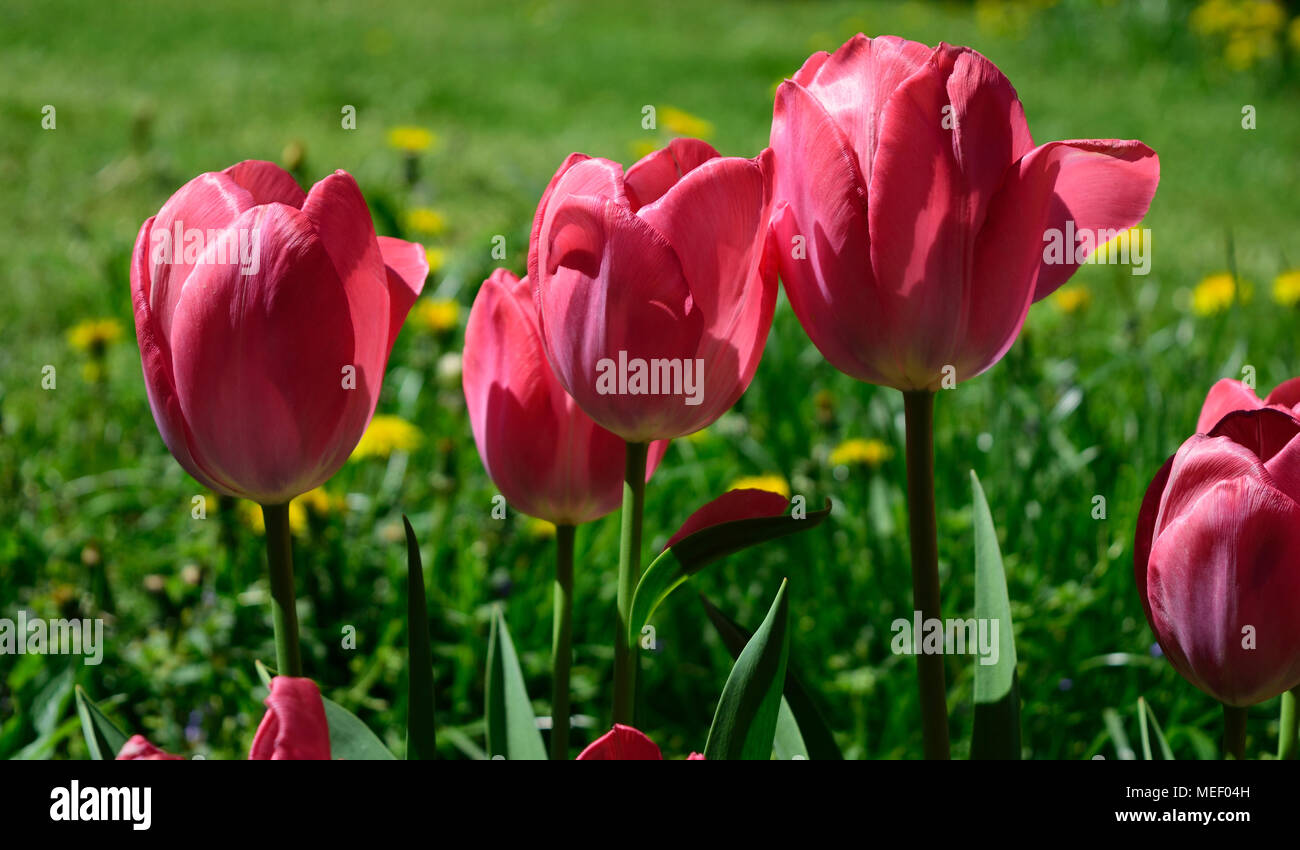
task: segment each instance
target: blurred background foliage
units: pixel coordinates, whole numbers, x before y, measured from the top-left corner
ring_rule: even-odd
[[[702,135],[727,155],[755,155],[767,142],[774,88],[814,50],[833,49],[857,31],[972,45],[996,62],[1019,89],[1036,140],[1090,137],[1141,138],[1160,153],[1163,179],[1149,216],[1154,264],[1146,277],[1117,264],[1085,266],[1059,294],[1033,308],[1022,338],[994,370],[937,399],[938,499],[946,615],[971,616],[973,559],[968,470],[979,472],[1001,536],[1017,633],[1026,756],[1068,758],[1122,754],[1104,717],[1112,709],[1134,735],[1136,698],[1148,698],[1180,758],[1214,753],[1219,709],[1160,659],[1133,587],[1131,556],[1136,511],[1151,475],[1193,429],[1204,393],[1216,379],[1253,369],[1261,394],[1297,372],[1300,23],[1295,5],[1259,0],[998,2],[561,2],[247,2],[115,4],[48,0],[0,7],[0,287],[0,616],[104,617],[107,649],[99,667],[65,656],[0,656],[0,757],[86,757],[70,698],[79,683],[125,727],[183,754],[243,758],[262,712],[253,660],[274,658],[259,510],[205,494],[166,453],[145,402],[129,296],[129,256],[138,225],[189,177],[251,157],[281,162],[306,186],[339,167],[358,177],[380,232],[425,242],[434,272],[393,353],[376,421],[355,459],[293,510],[306,669],[330,696],[359,714],[400,755],[405,745],[402,512],[410,515],[423,546],[434,644],[441,751],[450,758],[480,753],[488,606],[503,601],[539,715],[548,712],[552,530],[512,511],[500,521],[471,438],[458,378],[464,321],[479,282],[498,264],[523,272],[533,207],[553,170],[572,149],[629,162],[676,134]],[[649,488],[647,545],[660,546],[693,509],[746,476],[836,507],[823,528],[735,556],[695,579],[656,615],[658,648],[644,654],[639,723],[671,757],[701,749],[730,661],[691,591],[752,627],[789,576],[794,665],[817,690],[848,757],[900,757],[920,754],[913,659],[889,653],[890,621],[910,615],[900,394],[850,381],[821,360],[782,297],[763,363],[740,405],[707,431],[675,442]],[[607,724],[618,518],[579,530],[573,708],[590,727],[574,734],[579,747]],[[948,659],[955,755],[964,755],[970,730],[973,658]],[[1272,749],[1276,703],[1253,710],[1252,751]],[[657,129],[642,129],[643,106],[656,106]],[[56,129],[41,129],[43,106],[57,108]],[[56,367],[57,388],[42,389],[44,366]],[[356,130],[342,129],[344,107],[355,106]],[[1254,107],[1256,130],[1242,128],[1245,106]]]

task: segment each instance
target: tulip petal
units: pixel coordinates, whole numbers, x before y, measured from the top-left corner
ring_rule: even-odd
[[[763,352],[775,306],[777,281],[774,265],[765,255],[771,155],[769,150],[755,160],[717,157],[694,169],[657,201],[641,209],[638,215],[668,240],[681,265],[695,307],[702,315],[705,331],[695,356],[703,360],[705,376],[701,428],[730,408],[749,385]]]
[[[1267,397],[1264,403],[1294,410],[1300,403],[1300,376],[1283,382],[1276,387]]]
[[[1140,509],[1135,535],[1134,552],[1135,582],[1148,622],[1152,622],[1149,598],[1147,591],[1147,579],[1150,551],[1155,539],[1156,527],[1161,506],[1175,457],[1171,456],[1161,467],[1146,490]]]
[[[175,308],[187,281],[218,233],[230,226],[245,211],[255,205],[252,195],[225,173],[204,173],[190,180],[168,199],[154,219],[146,255],[150,265],[150,307],[162,336],[170,339]]]
[[[577,756],[576,760],[662,760],[662,754],[658,746],[645,735],[633,727],[621,724],[615,724],[611,731],[592,742]]]
[[[553,204],[539,235],[537,263],[544,282],[537,290],[540,319],[548,357],[559,381],[594,420],[630,442],[683,435],[701,427],[692,417],[693,408],[679,395],[632,394],[600,385],[604,365],[652,359],[693,360],[703,324],[701,313],[694,306],[676,254],[661,233],[614,201],[570,195]]]
[[[429,273],[426,251],[423,245],[381,235],[378,239],[378,246],[386,268],[390,313],[386,355],[389,354],[409,311],[422,291]]]
[[[684,538],[705,528],[729,522],[760,517],[782,516],[790,504],[786,497],[774,492],[751,488],[744,488],[729,491],[695,511],[669,540],[664,548],[668,549]]]
[[[1254,410],[1264,405],[1253,390],[1240,381],[1229,379],[1220,379],[1210,390],[1203,405],[1197,421],[1196,432],[1204,434],[1210,432],[1219,421],[1229,413],[1242,410]]]
[[[185,760],[184,756],[167,753],[151,743],[142,735],[137,734],[128,739],[116,756],[116,760]]]
[[[354,388],[346,379],[345,368],[356,363],[347,297],[323,245],[304,215],[281,204],[250,209],[235,224],[261,229],[261,257],[257,274],[245,275],[236,266],[200,265],[178,302],[172,347],[176,394],[193,436],[189,443],[200,465],[219,481],[234,482],[233,493],[267,505],[286,501],[321,484],[346,460],[373,408],[371,376],[357,367]]]
[[[881,338],[888,323],[877,294],[870,261],[865,186],[852,149],[821,105],[798,82],[785,82],[778,89],[770,139],[775,163],[774,208],[769,250],[777,259],[791,306],[818,350],[837,368],[859,380],[891,385],[893,377],[885,371],[891,357],[882,354],[888,341]]]
[[[635,211],[658,200],[689,172],[709,160],[721,156],[712,146],[701,140],[690,138],[675,138],[667,146],[653,152],[628,168],[624,177],[625,189],[630,209]]]
[[[1300,506],[1257,478],[1240,477],[1221,481],[1154,541],[1147,576],[1151,626],[1171,663],[1194,684],[1227,704],[1241,706],[1260,703],[1300,683],[1300,571],[1293,568],[1300,560]]]
[[[1055,197],[1048,216],[1047,227],[1060,233],[1066,233],[1067,222],[1073,222],[1073,231],[1101,232],[1105,239],[1094,239],[1102,245],[1112,237],[1138,224],[1146,214],[1159,182],[1159,161],[1156,153],[1140,141],[1102,140],[1073,140],[1049,143],[1035,150],[1030,156],[1048,147],[1059,168],[1055,180]],[[1079,251],[1075,245],[1067,245],[1063,262],[1044,262],[1038,271],[1034,299],[1041,300],[1061,286],[1077,269],[1081,252],[1084,259],[1093,251]]]
[[[824,59],[816,62],[818,55],[810,58],[793,79],[806,88],[828,114],[845,140],[847,149],[855,156],[864,187],[871,181],[878,145],[881,114],[894,91],[909,77],[926,63],[932,52],[928,46],[893,36],[867,37],[859,33]],[[932,123],[937,122],[940,113],[935,113]]]
[[[254,204],[282,203],[295,208],[302,208],[307,196],[292,175],[273,163],[259,160],[245,160],[222,171],[250,194]]]
[[[264,701],[268,709],[257,730],[250,751],[249,760],[330,760],[330,736],[323,703],[318,687],[310,678],[276,676],[271,681],[269,694]]]

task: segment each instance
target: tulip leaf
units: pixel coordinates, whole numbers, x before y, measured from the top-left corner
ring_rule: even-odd
[[[354,760],[397,760],[395,756],[375,733],[358,717],[339,704],[321,695],[330,736],[331,759]],[[259,679],[267,689],[276,673],[258,659],[254,663]]]
[[[486,697],[486,729],[488,758],[502,758],[508,760],[546,760],[547,754],[526,689],[524,679],[502,610],[498,606],[493,612],[491,623],[487,665]]]
[[[783,580],[767,616],[741,652],[725,684],[707,740],[704,754],[707,760],[770,760],[779,718],[789,650],[787,581]]]
[[[84,737],[92,758],[96,760],[113,760],[128,740],[128,736],[119,729],[88,696],[80,686],[75,687],[75,699]]]
[[[407,635],[408,639],[408,682],[407,759],[434,759],[436,755],[436,740],[434,687],[426,595],[419,546],[408,518],[404,514],[403,519],[406,534],[408,569],[407,595],[408,599]]]
[[[1116,753],[1119,760],[1135,760],[1135,755],[1123,726],[1119,713],[1113,708],[1105,708],[1102,713],[1104,723],[1116,749]]]
[[[794,667],[788,662],[783,693],[783,713],[788,710],[803,748],[802,755],[814,760],[843,760],[843,755],[814,699]],[[752,636],[751,632],[712,605],[705,596],[699,595],[707,616],[733,658],[738,656]],[[782,756],[782,741],[794,741],[793,735],[779,721],[774,745],[778,758],[791,758],[795,752]]]
[[[988,503],[977,475],[971,470],[975,544],[975,617],[977,622],[997,624],[997,653],[995,663],[986,664],[987,657],[976,657],[974,680],[974,713],[970,758],[975,759],[1020,759],[1021,753],[1020,712],[1013,627],[1004,567]]]
[[[1156,740],[1161,760],[1175,760],[1158,721],[1150,705],[1143,697],[1139,697],[1137,704],[1142,751],[1144,760],[1153,760],[1150,738],[1153,731]]]
[[[831,510],[831,503],[828,499],[823,509],[809,512],[800,518],[791,515],[763,516],[723,522],[705,527],[672,544],[654,560],[641,577],[633,597],[627,638],[630,646],[635,647],[641,630],[648,622],[658,607],[676,588],[705,567],[725,557],[758,544],[814,528],[827,518]]]

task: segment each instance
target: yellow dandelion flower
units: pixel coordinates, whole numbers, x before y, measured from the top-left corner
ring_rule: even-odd
[[[1288,39],[1294,51],[1300,52],[1300,16],[1296,16],[1291,22],[1288,29]]]
[[[641,159],[653,153],[658,150],[658,146],[654,141],[646,139],[633,141],[629,143],[629,148],[635,161]]]
[[[1300,302],[1300,269],[1294,269],[1283,272],[1275,278],[1272,292],[1274,300],[1279,304],[1286,307],[1292,307]]]
[[[236,511],[239,518],[253,533],[260,536],[265,534],[265,522],[261,506],[253,502],[245,500],[240,500],[237,505]],[[306,532],[308,525],[307,510],[299,497],[289,502],[288,518],[291,535],[301,536]]]
[[[299,503],[309,512],[318,516],[326,516],[346,510],[346,500],[342,497],[328,493],[323,487],[317,487],[301,495],[291,502],[291,511],[294,504]]]
[[[426,248],[425,254],[430,274],[436,274],[444,267],[446,260],[446,253],[444,249],[436,247]]]
[[[1077,284],[1062,287],[1053,294],[1052,299],[1058,309],[1067,314],[1072,314],[1083,311],[1091,304],[1091,294],[1089,289],[1085,286]]]
[[[785,478],[778,474],[771,473],[754,476],[746,476],[733,480],[727,491],[743,489],[757,489],[777,493],[790,499],[791,491],[789,484]]]
[[[124,334],[121,322],[111,318],[100,318],[80,322],[68,331],[67,339],[74,348],[94,354],[101,354],[107,346],[120,340]]]
[[[1119,232],[1116,236],[1097,248],[1090,259],[1091,262],[1102,263],[1115,262],[1136,263],[1151,247],[1145,243],[1149,236],[1141,227],[1136,226],[1124,231]]]
[[[350,458],[381,457],[388,457],[395,451],[409,451],[419,446],[422,441],[422,434],[415,425],[399,417],[391,415],[377,415],[372,420]]]
[[[391,147],[409,154],[421,153],[430,149],[436,141],[436,135],[431,131],[422,127],[406,125],[394,127],[389,130],[387,138]]]
[[[672,106],[663,106],[658,111],[659,120],[663,127],[674,135],[691,137],[708,140],[714,133],[714,126],[711,122]]]
[[[457,301],[449,299],[422,298],[418,300],[409,320],[421,329],[437,334],[445,333],[456,328],[459,324],[460,306]]]
[[[528,536],[535,539],[546,539],[553,538],[556,533],[556,526],[550,522],[539,518],[529,517],[526,524],[525,529]]]
[[[440,235],[446,228],[446,219],[444,214],[438,210],[426,207],[417,207],[408,211],[406,215],[406,225],[409,230],[430,235]]]
[[[893,456],[892,448],[879,439],[870,439],[854,438],[845,441],[839,445],[830,453],[829,460],[832,465],[863,465],[874,468],[878,467]]]
[[[1236,283],[1231,273],[1222,272],[1205,277],[1196,287],[1192,296],[1192,307],[1194,312],[1201,316],[1211,316],[1222,312],[1228,308],[1236,298],[1237,290]]]

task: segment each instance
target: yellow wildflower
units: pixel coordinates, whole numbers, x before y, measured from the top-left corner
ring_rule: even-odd
[[[1235,279],[1230,272],[1221,272],[1206,277],[1195,288],[1192,298],[1192,311],[1201,316],[1211,316],[1226,310],[1236,298],[1237,290]]]
[[[526,524],[525,529],[528,536],[537,539],[546,539],[554,537],[556,533],[556,527],[553,523],[539,518],[529,517]]]
[[[432,147],[436,140],[434,133],[426,128],[415,126],[398,126],[390,129],[388,133],[388,143],[391,147],[409,154],[413,154],[426,151]]]
[[[262,508],[256,503],[245,500],[239,500],[236,510],[240,520],[257,535],[265,535],[265,523]],[[307,510],[299,497],[289,502],[288,518],[291,535],[301,536],[306,532],[308,524]]]
[[[658,113],[660,122],[664,128],[674,135],[707,139],[713,136],[714,126],[711,122],[693,115],[683,110],[670,106],[662,106]]]
[[[644,140],[637,140],[630,143],[629,148],[632,153],[634,159],[638,160],[647,156],[658,150],[658,145],[652,140],[646,139]]]
[[[871,439],[853,438],[843,442],[830,452],[829,461],[833,466],[846,465],[863,465],[875,468],[893,456],[892,448],[879,439]]]
[[[1091,292],[1086,286],[1076,284],[1062,287],[1053,294],[1053,301],[1059,310],[1067,314],[1074,314],[1087,308],[1091,302]]]
[[[1292,307],[1300,302],[1300,269],[1292,269],[1279,274],[1274,280],[1272,293],[1275,301],[1282,306]]]
[[[68,341],[74,348],[94,354],[101,354],[107,346],[120,340],[123,335],[122,324],[113,318],[101,318],[83,321],[68,331]]]
[[[1288,39],[1294,51],[1300,52],[1300,15],[1292,20],[1288,30]]]
[[[431,235],[439,235],[445,230],[446,220],[443,212],[427,207],[417,207],[408,211],[406,215],[406,225],[409,230]]]
[[[387,457],[395,451],[409,451],[419,446],[422,441],[422,434],[415,425],[399,417],[391,415],[377,415],[373,419],[351,455],[351,459],[370,457]]]
[[[757,489],[777,493],[788,499],[792,492],[786,479],[778,474],[763,474],[755,476],[746,476],[733,480],[727,491],[743,489]]]
[[[426,248],[426,259],[430,274],[436,274],[442,269],[445,264],[446,258],[446,253],[444,249],[436,247]]]
[[[447,299],[422,298],[417,303],[411,318],[415,325],[427,331],[440,334],[455,329],[459,324],[460,306],[455,300]]]

